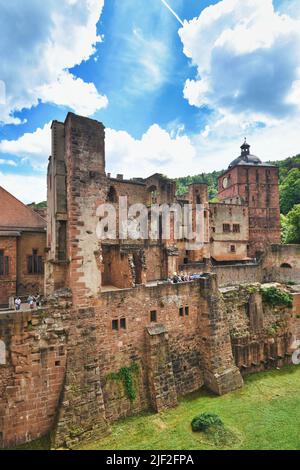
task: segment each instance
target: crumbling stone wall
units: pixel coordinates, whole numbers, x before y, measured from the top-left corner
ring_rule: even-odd
[[[16,246],[17,242],[16,237],[4,236],[0,236],[0,250],[4,251],[4,256],[9,258],[9,271],[8,275],[0,276],[0,306],[7,306],[8,302],[8,299],[16,294],[16,285],[17,275],[16,270],[17,262],[16,264],[17,252]]]
[[[0,314],[0,338],[6,346],[6,364],[0,365],[0,446],[10,447],[30,441],[47,434],[53,425],[58,406],[60,393],[64,379],[66,359],[66,334],[62,322],[63,316],[62,312],[49,310],[37,313],[23,312],[16,314]]]
[[[233,351],[236,363],[243,374],[247,374],[261,370],[277,366],[281,366],[286,363],[290,363],[291,353],[290,349],[293,339],[292,309],[280,306],[274,307],[263,303],[260,292],[261,284],[257,283],[253,284],[246,284],[234,287],[230,287],[221,289],[226,311],[226,315],[229,326]]]

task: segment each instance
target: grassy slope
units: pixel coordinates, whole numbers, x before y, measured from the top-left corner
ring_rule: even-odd
[[[191,396],[182,400],[177,408],[157,415],[151,414],[131,418],[113,425],[112,435],[100,441],[81,447],[82,449],[123,450],[140,449],[153,450],[178,450],[211,449],[215,447],[204,442],[198,434],[191,433],[190,422],[195,415],[205,411],[209,411],[217,413],[226,425],[239,436],[239,441],[231,448],[242,449],[300,449],[300,367],[294,366],[285,368],[280,371],[273,371],[257,374],[247,378],[245,388],[222,397],[216,397],[205,392]]]

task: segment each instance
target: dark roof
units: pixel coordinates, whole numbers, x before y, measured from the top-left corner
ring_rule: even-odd
[[[268,164],[264,164],[260,159],[260,158],[250,153],[250,149],[251,147],[247,142],[245,138],[245,141],[241,147],[241,155],[234,160],[230,163],[229,168],[232,168],[236,166],[243,166],[247,165],[252,166],[273,166],[275,165]]]
[[[249,155],[242,155],[237,158],[230,163],[229,168],[239,165],[263,165],[262,161],[256,156],[251,154],[247,154]]]

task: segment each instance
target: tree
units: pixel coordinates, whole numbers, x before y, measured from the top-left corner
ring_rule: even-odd
[[[281,210],[283,214],[287,215],[295,205],[300,203],[300,170],[297,168],[292,168],[287,175],[280,186],[280,198]]]
[[[287,217],[283,216],[281,220],[282,224],[282,234],[283,242],[287,244],[300,244],[300,204],[296,204],[293,208],[288,214]]]

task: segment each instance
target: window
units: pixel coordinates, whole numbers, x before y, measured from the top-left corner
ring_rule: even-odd
[[[179,310],[179,314],[181,318],[182,317],[184,316],[184,309],[182,306]]]
[[[283,265],[282,263],[280,267],[282,268],[291,269],[292,269],[292,266],[288,263],[283,263]]]
[[[124,330],[126,330],[126,319],[124,318],[123,317],[120,321],[120,328]]]
[[[107,198],[107,201],[111,203],[116,203],[118,202],[118,198],[117,193],[114,187],[112,187],[114,186],[110,187]]]
[[[32,255],[28,256],[27,263],[28,261],[28,274],[43,274],[44,272],[44,265],[42,256],[38,256],[38,250],[34,249]]]
[[[150,320],[152,323],[156,323],[157,321],[157,311],[151,311],[150,314]]]
[[[230,224],[223,224],[223,232],[226,233],[230,232]]]
[[[231,253],[236,253],[236,249],[235,245],[231,245],[230,249]]]
[[[185,309],[185,316],[189,316],[189,306],[186,306]]]
[[[236,233],[240,233],[240,225],[238,224],[234,224],[233,227],[233,232]]]
[[[4,251],[2,250],[0,250],[0,276],[5,276],[9,275],[9,258],[8,256],[4,256]]]
[[[112,329],[117,331],[118,329],[119,331],[119,324],[118,320],[112,320]]]

